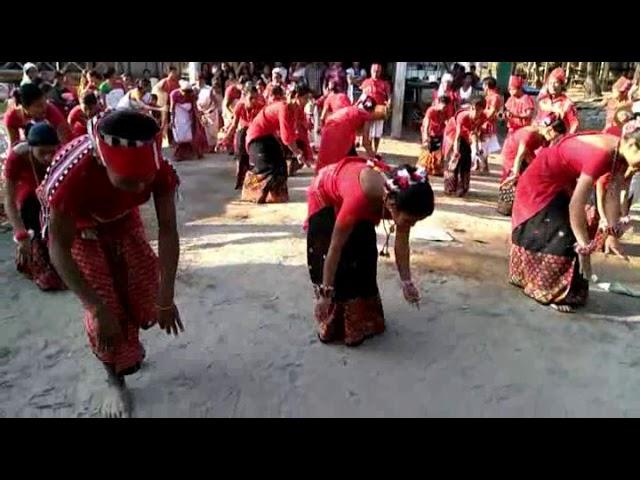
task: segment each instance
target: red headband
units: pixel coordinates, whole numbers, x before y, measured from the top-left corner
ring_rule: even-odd
[[[558,67],[551,72],[548,79],[549,81],[556,80],[562,83],[565,83],[566,79],[566,75],[564,71],[561,67]]]
[[[130,179],[136,179],[145,180],[152,176],[159,168],[159,155],[157,151],[157,143],[154,141],[135,146],[125,145],[117,145],[104,139],[101,135],[98,135],[97,142],[97,147],[100,157],[106,166],[117,175]]]

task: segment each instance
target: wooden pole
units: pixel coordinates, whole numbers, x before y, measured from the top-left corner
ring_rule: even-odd
[[[403,117],[403,112],[405,91],[406,79],[407,62],[396,62],[394,87],[392,101],[392,113],[391,134],[392,138],[400,139],[402,135]]]

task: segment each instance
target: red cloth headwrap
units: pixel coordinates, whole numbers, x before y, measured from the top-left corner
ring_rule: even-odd
[[[628,92],[631,88],[632,86],[632,82],[628,79],[625,77],[621,77],[613,84],[613,89],[619,92],[624,93]]]
[[[566,75],[564,69],[560,67],[558,67],[551,72],[548,79],[549,81],[556,80],[562,83],[566,83]]]
[[[107,167],[117,175],[130,179],[136,179],[145,180],[152,176],[158,170],[160,157],[157,151],[157,144],[155,141],[149,142],[139,146],[119,146],[111,145],[98,135],[97,142],[97,146],[100,156]]]
[[[514,75],[512,75],[509,79],[508,89],[514,89],[518,90],[522,88],[524,83],[524,81],[522,77]]]

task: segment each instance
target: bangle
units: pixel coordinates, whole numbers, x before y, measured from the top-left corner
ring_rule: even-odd
[[[414,284],[412,280],[410,279],[406,280],[401,280],[401,283],[403,287],[414,286]]]
[[[175,305],[173,304],[169,305],[171,306],[162,307],[164,306],[156,305],[159,311],[167,311],[171,310],[175,308]]]
[[[332,286],[327,286],[322,284],[320,285],[314,285],[314,287],[315,293],[317,297],[332,298],[334,297],[335,292],[335,288]]]
[[[578,255],[586,256],[590,255],[595,251],[597,247],[597,243],[594,238],[589,244],[582,246],[580,246],[577,242],[574,247],[575,251]]]

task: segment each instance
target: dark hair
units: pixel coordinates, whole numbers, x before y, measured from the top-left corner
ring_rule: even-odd
[[[561,119],[557,119],[548,126],[550,126],[552,130],[561,135],[566,134],[567,130],[565,122]]]
[[[39,85],[40,90],[46,95],[47,95],[51,92],[53,87],[52,86],[51,84],[47,82],[44,82]]]
[[[246,83],[250,80],[248,75],[240,75],[238,79],[239,83],[244,85]]]
[[[497,85],[496,79],[490,76],[483,79],[483,84],[490,88],[491,89],[495,89]]]
[[[157,94],[153,93],[149,95],[151,96],[150,97],[152,101],[157,101],[158,99],[158,98]]]
[[[273,87],[271,91],[271,95],[274,97],[283,97],[285,92],[284,93],[284,89],[281,86],[277,85]]]
[[[15,101],[17,105],[21,105],[28,108],[28,107],[45,96],[45,93],[36,85],[32,83],[28,83],[23,85],[18,89],[14,90],[13,95]]]
[[[243,93],[245,95],[254,95],[258,93],[256,86],[250,83],[245,85],[244,84]]]
[[[256,86],[262,86],[264,89],[266,86],[266,82],[262,79],[258,79],[257,83],[256,81]]]
[[[177,73],[177,67],[176,67],[172,65],[170,66],[169,66],[167,71],[169,72],[176,71]]]
[[[437,101],[446,105],[448,105],[451,103],[451,99],[447,96],[443,95],[437,98]]]
[[[480,106],[478,107],[484,108],[486,105],[486,101],[484,97],[479,95],[475,95],[470,98],[468,104],[473,108]]]
[[[145,68],[142,73],[143,73],[143,76],[147,71],[150,75],[151,73],[150,69],[146,68]]]
[[[335,79],[333,79],[328,82],[328,88],[331,92],[336,93],[338,93],[340,89],[338,83]]]
[[[370,112],[374,111],[377,104],[374,98],[370,96],[365,97],[360,103],[365,111]]]
[[[390,192],[390,196],[395,200],[396,208],[400,211],[423,218],[432,215],[434,210],[434,193],[428,181],[419,183],[415,183],[406,188]],[[396,171],[404,169],[411,175],[415,173],[417,169],[410,165],[406,164],[399,167]]]
[[[54,78],[57,79],[61,78],[60,79],[64,77],[64,75],[66,74],[59,70],[56,70],[54,74]]]
[[[472,79],[473,81],[474,77],[474,74],[470,72],[468,72],[465,74],[465,78],[469,78],[468,77]]]
[[[471,65],[470,68],[470,72],[473,71],[477,70],[476,69],[476,65]]]
[[[303,82],[299,82],[294,85],[290,92],[291,96],[295,98],[302,96],[309,95],[311,92],[310,88]]]
[[[54,146],[59,145],[60,142],[55,129],[46,121],[43,121],[32,124],[27,134],[27,142],[29,146]]]
[[[145,114],[129,110],[116,110],[104,116],[98,125],[99,133],[134,141],[149,141],[153,139],[160,129],[154,119]]]
[[[102,76],[99,71],[98,71],[94,69],[88,72],[88,76],[91,77],[95,77],[99,79],[102,79]]]
[[[115,75],[116,73],[116,69],[112,67],[108,67],[105,73],[105,78],[109,78]]]
[[[82,103],[85,105],[90,106],[94,106],[98,104],[96,95],[92,92],[88,92],[83,95],[82,99]]]

